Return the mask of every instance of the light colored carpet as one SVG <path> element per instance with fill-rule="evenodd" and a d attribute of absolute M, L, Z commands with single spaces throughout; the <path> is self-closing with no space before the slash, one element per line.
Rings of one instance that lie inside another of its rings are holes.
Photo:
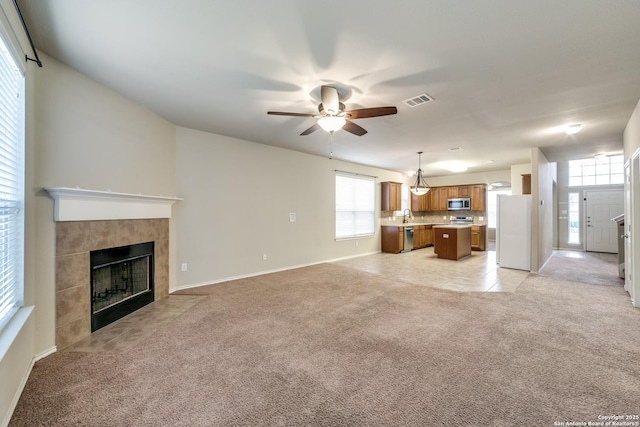
<path fill-rule="evenodd" d="M 640 310 L 632 308 L 621 285 L 582 283 L 533 274 L 513 293 L 460 293 L 406 283 L 337 265 L 324 264 L 203 287 L 182 293 L 207 295 L 199 303 L 135 347 L 118 354 L 70 352 L 55 353 L 35 365 L 10 425 L 177 426 L 553 426 L 554 422 L 597 421 L 599 415 L 638 414 L 640 405 Z"/>

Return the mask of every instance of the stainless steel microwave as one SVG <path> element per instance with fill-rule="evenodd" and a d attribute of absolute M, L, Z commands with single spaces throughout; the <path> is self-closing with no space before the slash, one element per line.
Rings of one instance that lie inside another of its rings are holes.
<path fill-rule="evenodd" d="M 448 199 L 448 210 L 450 211 L 465 210 L 470 210 L 470 198 L 450 198 L 452 199 Z"/>

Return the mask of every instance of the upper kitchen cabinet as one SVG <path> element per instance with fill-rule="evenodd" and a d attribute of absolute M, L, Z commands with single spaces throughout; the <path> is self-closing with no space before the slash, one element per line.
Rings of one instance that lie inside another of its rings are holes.
<path fill-rule="evenodd" d="M 471 193 L 470 197 L 471 211 L 486 211 L 486 186 L 483 184 L 478 184 L 470 186 Z"/>
<path fill-rule="evenodd" d="M 452 186 L 448 187 L 448 198 L 456 198 L 460 197 L 459 194 L 459 187 L 457 186 Z"/>
<path fill-rule="evenodd" d="M 430 211 L 447 211 L 448 209 L 449 187 L 432 187 L 428 194 L 430 194 Z"/>
<path fill-rule="evenodd" d="M 402 210 L 402 184 L 397 182 L 381 182 L 381 211 L 398 211 Z"/>
<path fill-rule="evenodd" d="M 471 196 L 471 187 L 469 186 L 459 186 L 458 189 L 458 196 L 456 197 L 465 198 L 470 198 Z"/>
<path fill-rule="evenodd" d="M 411 197 L 411 211 L 416 211 L 420 212 L 429 211 L 431 203 L 430 204 L 431 196 L 430 197 L 431 190 L 425 194 L 420 196 L 410 193 Z"/>

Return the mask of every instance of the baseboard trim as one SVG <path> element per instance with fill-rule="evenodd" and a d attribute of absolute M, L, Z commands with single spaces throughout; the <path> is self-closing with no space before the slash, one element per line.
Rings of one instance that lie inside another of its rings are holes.
<path fill-rule="evenodd" d="M 246 274 L 242 275 L 234 276 L 202 282 L 178 286 L 170 290 L 169 294 L 179 291 L 210 285 L 241 279 L 290 270 L 326 263 L 334 262 L 380 253 L 380 251 L 370 252 L 361 254 L 336 258 L 315 262 L 302 264 L 275 269 Z"/>

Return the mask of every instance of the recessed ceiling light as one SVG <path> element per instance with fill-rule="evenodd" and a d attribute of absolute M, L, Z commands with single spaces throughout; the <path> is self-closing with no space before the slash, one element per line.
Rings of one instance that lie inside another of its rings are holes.
<path fill-rule="evenodd" d="M 565 126 L 565 133 L 568 135 L 572 135 L 577 133 L 581 131 L 582 127 L 582 125 L 580 124 L 573 124 Z"/>

